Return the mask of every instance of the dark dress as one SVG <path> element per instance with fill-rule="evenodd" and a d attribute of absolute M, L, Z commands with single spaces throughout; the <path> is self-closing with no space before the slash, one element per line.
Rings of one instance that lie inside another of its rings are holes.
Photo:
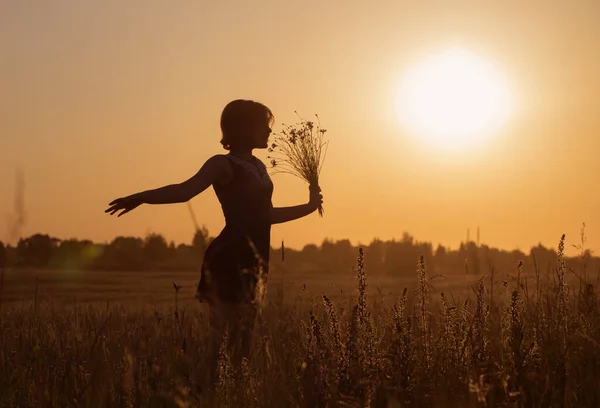
<path fill-rule="evenodd" d="M 253 157 L 253 162 L 246 161 L 228 153 L 227 157 L 233 170 L 233 179 L 229 184 L 212 186 L 222 206 L 226 224 L 221 233 L 211 242 L 206 251 L 201 271 L 201 277 L 197 289 L 196 297 L 200 302 L 217 303 L 245 303 L 257 300 L 257 289 L 260 289 L 259 280 L 264 284 L 267 276 L 270 251 L 270 232 L 271 228 L 270 215 L 272 204 L 273 185 L 264 164 L 258 159 Z"/>

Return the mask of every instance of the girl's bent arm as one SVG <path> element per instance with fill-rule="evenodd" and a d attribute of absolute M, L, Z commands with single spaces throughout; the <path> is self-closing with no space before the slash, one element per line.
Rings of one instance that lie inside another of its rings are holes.
<path fill-rule="evenodd" d="M 270 216 L 271 220 L 271 224 L 276 224 L 283 223 L 304 217 L 316 211 L 323 202 L 323 197 L 319 186 L 309 186 L 309 202 L 306 204 L 288 207 L 271 208 Z"/>
<path fill-rule="evenodd" d="M 295 206 L 274 208 L 271 209 L 271 224 L 276 224 L 288 222 L 297 219 L 304 217 L 316 211 L 317 207 L 310 203 Z"/>
<path fill-rule="evenodd" d="M 187 202 L 194 197 L 204 191 L 214 183 L 226 183 L 232 178 L 232 170 L 225 158 L 220 155 L 216 155 L 207 160 L 198 172 L 189 179 L 181 183 L 169 185 L 160 188 L 139 193 L 143 202 L 147 204 L 167 204 Z"/>

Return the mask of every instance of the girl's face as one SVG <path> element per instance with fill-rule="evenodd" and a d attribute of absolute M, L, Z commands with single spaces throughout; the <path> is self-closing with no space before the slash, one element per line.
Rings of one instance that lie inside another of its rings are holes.
<path fill-rule="evenodd" d="M 258 126 L 255 130 L 253 136 L 253 142 L 254 148 L 258 148 L 260 149 L 268 147 L 268 140 L 272 130 L 271 130 L 269 122 L 265 122 Z"/>

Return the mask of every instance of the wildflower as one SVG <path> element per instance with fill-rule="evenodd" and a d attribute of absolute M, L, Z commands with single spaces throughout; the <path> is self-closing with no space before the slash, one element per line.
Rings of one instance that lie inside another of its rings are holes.
<path fill-rule="evenodd" d="M 319 176 L 326 153 L 326 149 L 328 142 L 323 140 L 324 129 L 320 128 L 320 123 L 301 119 L 299 124 L 293 125 L 287 125 L 279 134 L 275 134 L 276 142 L 272 143 L 268 152 L 276 152 L 278 155 L 271 162 L 272 167 L 278 166 L 277 172 L 291 174 L 300 178 L 306 181 L 311 185 L 319 185 Z M 323 216 L 323 208 L 319 207 L 319 214 Z"/>

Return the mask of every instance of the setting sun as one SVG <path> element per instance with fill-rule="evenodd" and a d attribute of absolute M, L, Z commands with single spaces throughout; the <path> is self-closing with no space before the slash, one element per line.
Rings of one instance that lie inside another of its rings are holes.
<path fill-rule="evenodd" d="M 401 122 L 418 136 L 437 147 L 452 148 L 471 146 L 487 138 L 506 121 L 513 106 L 511 95 L 507 84 L 502 76 L 493 65 L 477 55 L 460 49 L 452 49 L 428 58 L 407 72 L 403 78 L 399 93 L 399 115 Z"/>

